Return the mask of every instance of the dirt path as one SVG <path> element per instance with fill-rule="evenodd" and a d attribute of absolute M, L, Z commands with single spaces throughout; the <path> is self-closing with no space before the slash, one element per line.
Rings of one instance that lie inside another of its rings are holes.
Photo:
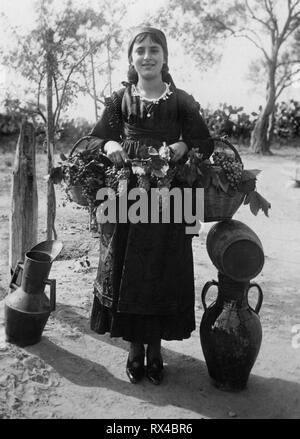
<path fill-rule="evenodd" d="M 288 185 L 289 170 L 300 156 L 290 149 L 272 157 L 258 158 L 248 154 L 243 156 L 245 167 L 262 169 L 257 188 L 273 205 L 269 219 L 260 213 L 255 218 L 244 205 L 235 217 L 249 225 L 261 238 L 266 256 L 265 267 L 255 280 L 263 288 L 264 300 L 260 313 L 263 330 L 263 341 L 258 358 L 252 370 L 247 389 L 239 393 L 222 392 L 213 387 L 209 380 L 199 338 L 199 326 L 203 312 L 200 296 L 204 283 L 216 277 L 217 272 L 208 258 L 205 246 L 206 235 L 212 224 L 206 224 L 204 232 L 194 242 L 197 328 L 190 339 L 182 342 L 163 342 L 163 355 L 166 366 L 166 376 L 162 385 L 156 387 L 145 381 L 138 385 L 130 384 L 125 373 L 125 364 L 127 356 L 127 342 L 95 334 L 89 328 L 89 315 L 92 298 L 92 285 L 97 265 L 98 253 L 97 239 L 92 238 L 87 228 L 87 213 L 70 205 L 58 208 L 56 224 L 60 239 L 64 242 L 64 250 L 59 260 L 53 264 L 50 277 L 57 279 L 57 308 L 48 321 L 40 343 L 23 349 L 4 342 L 3 309 L 4 301 L 0 301 L 0 418 L 110 418 L 120 419 L 137 418 L 180 419 L 203 418 L 300 418 L 300 338 L 292 344 L 293 337 L 292 326 L 300 324 L 299 270 L 300 248 L 300 190 Z M 7 272 L 9 193 L 12 157 L 5 153 L 0 170 L 0 236 L 1 240 L 0 269 L 0 300 L 6 294 L 9 279 Z M 43 166 L 39 166 L 40 214 L 40 240 L 44 240 L 43 227 L 45 223 L 45 182 L 41 179 Z M 77 259 L 87 254 L 91 264 L 90 269 L 81 269 Z"/>

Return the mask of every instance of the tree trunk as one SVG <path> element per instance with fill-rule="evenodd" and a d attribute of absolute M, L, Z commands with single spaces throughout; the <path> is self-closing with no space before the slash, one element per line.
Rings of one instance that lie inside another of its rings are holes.
<path fill-rule="evenodd" d="M 53 167 L 54 145 L 54 129 L 53 106 L 53 70 L 54 56 L 52 48 L 53 48 L 53 30 L 49 28 L 47 38 L 47 56 L 46 54 L 47 62 L 47 154 L 48 162 L 47 169 L 49 175 Z M 55 240 L 57 236 L 55 229 L 56 204 L 54 184 L 51 179 L 48 180 L 47 195 L 47 240 L 52 240 L 54 235 Z"/>
<path fill-rule="evenodd" d="M 271 154 L 269 140 L 267 134 L 268 134 L 269 120 L 269 115 L 263 110 L 261 114 L 260 114 L 252 132 L 251 137 L 251 147 L 253 152 L 256 153 L 266 155 Z"/>
<path fill-rule="evenodd" d="M 265 106 L 262 110 L 256 122 L 253 130 L 251 136 L 251 148 L 254 153 L 259 153 L 265 155 L 271 155 L 272 153 L 270 150 L 270 139 L 269 135 L 270 121 L 274 110 L 276 98 L 275 79 L 275 74 L 276 64 L 274 60 L 269 66 L 269 78 L 267 88 L 267 98 Z"/>
<path fill-rule="evenodd" d="M 9 255 L 9 265 L 11 273 L 14 270 L 18 261 L 24 261 L 25 253 L 31 249 L 37 242 L 38 226 L 38 200 L 36 176 L 35 161 L 35 134 L 33 125 L 25 120 L 22 120 L 20 132 L 16 150 L 12 184 L 12 192 L 10 222 Z"/>
<path fill-rule="evenodd" d="M 274 107 L 272 114 L 269 117 L 268 130 L 267 134 L 267 138 L 269 143 L 269 145 L 271 145 L 274 137 L 275 119 L 275 104 Z"/>

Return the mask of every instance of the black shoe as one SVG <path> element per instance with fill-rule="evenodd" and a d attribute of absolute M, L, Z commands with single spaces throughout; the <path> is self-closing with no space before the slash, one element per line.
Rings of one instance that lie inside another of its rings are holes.
<path fill-rule="evenodd" d="M 135 384 L 142 380 L 145 374 L 144 361 L 144 353 L 140 355 L 135 357 L 131 360 L 129 360 L 129 355 L 127 361 L 126 370 L 127 376 L 128 376 L 131 383 Z"/>
<path fill-rule="evenodd" d="M 159 385 L 163 379 L 164 373 L 163 361 L 162 358 L 155 358 L 150 361 L 147 356 L 147 360 L 146 375 L 147 377 L 150 381 L 151 382 L 156 385 Z"/>

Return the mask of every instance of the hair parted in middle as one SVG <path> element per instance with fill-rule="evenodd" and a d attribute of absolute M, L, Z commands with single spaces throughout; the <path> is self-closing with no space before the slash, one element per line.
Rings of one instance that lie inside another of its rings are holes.
<path fill-rule="evenodd" d="M 150 27 L 143 27 L 141 28 L 137 28 L 129 43 L 128 49 L 128 53 L 129 67 L 127 75 L 129 83 L 137 84 L 138 80 L 138 75 L 134 67 L 131 63 L 132 59 L 132 51 L 134 43 L 139 43 L 143 41 L 148 37 L 155 43 L 160 45 L 163 50 L 165 61 L 162 68 L 162 80 L 165 82 L 170 83 L 174 86 L 173 79 L 169 73 L 168 60 L 168 50 L 166 37 L 162 31 L 158 29 Z"/>

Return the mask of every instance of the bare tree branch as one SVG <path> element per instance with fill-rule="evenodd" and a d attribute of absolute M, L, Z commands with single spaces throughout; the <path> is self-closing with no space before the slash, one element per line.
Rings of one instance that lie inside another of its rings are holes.
<path fill-rule="evenodd" d="M 283 74 L 281 78 L 279 80 L 276 85 L 276 88 L 280 88 L 279 89 L 276 94 L 276 100 L 278 97 L 282 92 L 282 91 L 290 86 L 298 80 L 297 76 L 300 72 L 300 66 L 298 69 L 293 72 L 289 72 L 285 74 Z"/>
<path fill-rule="evenodd" d="M 300 64 L 300 59 L 296 59 L 298 60 L 291 60 L 279 62 L 277 65 L 277 67 L 285 66 L 295 64 Z"/>
<path fill-rule="evenodd" d="M 277 19 L 275 14 L 274 13 L 274 9 L 272 0 L 264 0 L 265 6 L 266 9 L 269 14 L 271 20 L 273 24 L 274 34 L 275 32 L 275 37 L 277 37 L 279 32 Z"/>
<path fill-rule="evenodd" d="M 293 13 L 293 12 L 300 3 L 300 0 L 296 0 L 292 5 L 289 0 L 290 8 L 291 12 Z"/>
<path fill-rule="evenodd" d="M 230 27 L 226 25 L 224 21 L 220 20 L 218 17 L 214 16 L 215 17 L 208 17 L 208 22 L 217 23 L 220 27 L 221 29 L 225 31 L 229 31 L 231 35 L 234 35 L 235 33 L 235 31 Z"/>
<path fill-rule="evenodd" d="M 237 34 L 239 33 L 235 34 L 232 36 L 239 38 L 245 38 L 252 42 L 263 54 L 267 61 L 270 62 L 271 60 L 268 54 L 263 46 L 261 45 L 251 37 L 249 35 L 245 34 Z"/>
<path fill-rule="evenodd" d="M 272 29 L 268 23 L 261 19 L 256 16 L 253 10 L 250 6 L 248 0 L 245 0 L 245 3 L 247 8 L 250 13 L 250 18 L 258 22 L 268 29 L 268 30 L 272 30 Z"/>
<path fill-rule="evenodd" d="M 93 99 L 94 99 L 94 95 L 91 90 L 88 81 L 86 74 L 84 72 L 83 76 L 85 84 L 85 88 L 84 91 Z M 105 103 L 105 101 L 100 99 L 98 96 L 96 98 L 97 102 L 101 103 L 103 106 Z"/>
<path fill-rule="evenodd" d="M 87 51 L 81 58 L 79 61 L 72 66 L 68 74 L 66 79 L 64 80 L 64 84 L 57 108 L 55 124 L 55 129 L 57 129 L 59 119 L 61 110 L 62 108 L 63 102 L 68 84 L 70 80 L 71 76 L 76 68 L 80 65 L 89 54 L 89 51 Z"/>
<path fill-rule="evenodd" d="M 286 35 L 289 30 L 290 23 L 293 16 L 293 10 L 295 5 L 291 5 L 291 0 L 288 0 L 288 15 L 281 31 L 278 37 L 278 41 L 279 45 L 279 47 L 282 43 L 287 37 Z"/>
<path fill-rule="evenodd" d="M 283 91 L 284 90 L 290 86 L 294 84 L 293 83 L 296 81 L 294 80 L 291 81 L 286 83 L 282 85 L 282 86 L 278 91 L 276 94 L 276 99 L 278 99 L 278 98 Z"/>

